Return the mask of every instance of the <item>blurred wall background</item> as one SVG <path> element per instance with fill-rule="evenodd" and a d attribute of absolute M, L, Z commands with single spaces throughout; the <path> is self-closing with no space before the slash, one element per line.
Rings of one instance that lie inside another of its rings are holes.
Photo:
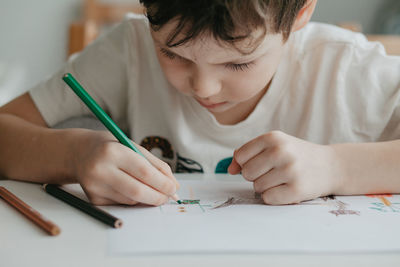
<path fill-rule="evenodd" d="M 66 58 L 68 31 L 69 23 L 80 18 L 81 14 L 82 0 L 37 0 L 33 1 L 27 0 L 0 0 L 0 106 L 25 91 L 50 75 L 61 67 Z M 400 0 L 319 0 L 317 7 L 312 20 L 334 24 L 346 21 L 356 21 L 362 24 L 364 33 L 384 33 L 395 32 L 400 33 Z M 117 2 L 130 2 L 138 0 L 120 0 Z M 113 2 L 112 0 L 106 2 Z"/>

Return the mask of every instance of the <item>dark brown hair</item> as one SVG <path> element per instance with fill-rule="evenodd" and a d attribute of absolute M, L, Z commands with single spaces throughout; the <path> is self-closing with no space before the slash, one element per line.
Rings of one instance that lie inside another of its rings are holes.
<path fill-rule="evenodd" d="M 211 34 L 218 41 L 223 41 L 232 45 L 237 41 L 243 40 L 252 37 L 252 33 L 255 29 L 262 28 L 262 33 L 255 42 L 256 47 L 267 33 L 282 33 L 285 42 L 289 36 L 292 26 L 296 18 L 298 13 L 308 0 L 140 0 L 146 9 L 146 14 L 149 20 L 151 26 L 154 31 L 161 29 L 164 25 L 173 19 L 177 19 L 177 23 L 175 28 L 169 35 L 165 44 L 169 47 L 173 47 L 181 45 L 205 33 Z M 176 40 L 180 33 L 184 34 L 183 38 Z"/>

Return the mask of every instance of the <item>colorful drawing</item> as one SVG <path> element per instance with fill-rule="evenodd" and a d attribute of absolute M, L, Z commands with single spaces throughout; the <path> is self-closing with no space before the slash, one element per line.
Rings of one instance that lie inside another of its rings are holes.
<path fill-rule="evenodd" d="M 333 195 L 328 196 L 323 197 L 319 198 L 324 201 L 322 202 L 317 201 L 319 200 L 314 200 L 309 202 L 305 202 L 297 204 L 295 205 L 324 205 L 331 206 L 336 208 L 335 210 L 331 210 L 328 212 L 337 216 L 342 215 L 360 215 L 360 212 L 358 211 L 347 209 L 348 204 L 344 202 L 339 200 Z"/>
<path fill-rule="evenodd" d="M 370 209 L 377 210 L 381 212 L 396 212 L 396 213 L 400 212 L 400 203 L 393 203 L 386 198 L 391 197 L 394 195 L 390 194 L 371 194 L 365 196 L 373 198 L 377 198 L 382 201 L 380 202 L 376 202 L 370 203 L 374 206 L 373 207 L 369 207 Z"/>
<path fill-rule="evenodd" d="M 223 203 L 216 206 L 211 209 L 216 209 L 226 207 L 234 204 L 235 202 L 235 198 L 231 197 L 229 198 L 224 202 Z"/>
<path fill-rule="evenodd" d="M 198 199 L 182 199 L 184 200 L 180 200 L 181 204 L 199 204 L 200 202 L 200 200 Z"/>
<path fill-rule="evenodd" d="M 218 204 L 212 208 L 210 209 L 217 209 L 234 205 L 250 205 L 259 204 L 263 204 L 263 200 L 262 199 L 252 198 L 239 198 L 229 197 L 227 200 L 220 204 Z"/>
<path fill-rule="evenodd" d="M 331 213 L 337 216 L 342 215 L 360 215 L 360 213 L 359 211 L 349 210 L 345 208 L 349 205 L 348 204 L 336 199 L 336 197 L 332 195 L 330 196 L 328 196 L 323 200 L 328 201 L 334 201 L 335 205 L 336 203 L 337 210 L 333 210 L 329 211 Z"/>
<path fill-rule="evenodd" d="M 392 212 L 399 213 L 400 211 L 400 203 L 391 203 L 391 205 L 389 206 L 383 203 L 379 202 L 375 202 L 370 204 L 374 205 L 372 206 L 374 207 L 369 207 L 370 209 L 377 210 L 381 212 Z"/>
<path fill-rule="evenodd" d="M 186 212 L 186 211 L 185 207 L 178 207 L 178 212 Z"/>
<path fill-rule="evenodd" d="M 329 211 L 331 213 L 337 216 L 342 215 L 360 215 L 360 213 L 359 211 L 349 210 L 346 209 L 347 204 L 341 201 L 338 201 L 338 208 L 337 210 L 333 210 Z"/>

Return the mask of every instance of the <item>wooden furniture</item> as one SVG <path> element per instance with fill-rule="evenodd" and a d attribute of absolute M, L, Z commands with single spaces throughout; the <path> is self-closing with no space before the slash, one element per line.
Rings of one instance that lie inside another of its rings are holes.
<path fill-rule="evenodd" d="M 125 14 L 129 12 L 138 13 L 144 13 L 144 9 L 137 1 L 132 4 L 126 4 L 118 3 L 111 4 L 110 2 L 104 3 L 98 0 L 84 0 L 83 17 L 81 21 L 73 22 L 69 28 L 69 33 L 68 56 L 81 50 L 98 36 L 100 30 L 103 25 L 115 23 L 121 20 Z M 395 55 L 400 55 L 400 35 L 367 35 L 367 38 L 371 41 L 377 41 L 383 44 L 388 54 Z M 356 22 L 344 22 L 337 25 L 339 26 L 357 32 L 361 32 L 362 28 L 360 24 Z"/>
<path fill-rule="evenodd" d="M 125 14 L 129 12 L 138 13 L 143 13 L 144 11 L 143 7 L 138 2 L 131 4 L 116 3 L 112 4 L 110 2 L 104 3 L 98 0 L 84 0 L 83 16 L 82 20 L 72 23 L 69 28 L 69 33 L 68 56 L 81 50 L 98 36 L 101 28 L 105 25 L 115 23 L 121 20 Z"/>
<path fill-rule="evenodd" d="M 400 57 L 400 35 L 366 35 L 366 36 L 369 41 L 373 41 L 382 43 L 388 55 L 399 55 Z M 340 27 L 357 32 L 362 32 L 362 27 L 359 23 L 355 22 L 343 22 L 338 24 Z"/>
<path fill-rule="evenodd" d="M 400 56 L 400 35 L 367 35 L 368 40 L 370 41 L 374 41 L 381 42 L 385 48 L 388 55 L 396 55 Z"/>

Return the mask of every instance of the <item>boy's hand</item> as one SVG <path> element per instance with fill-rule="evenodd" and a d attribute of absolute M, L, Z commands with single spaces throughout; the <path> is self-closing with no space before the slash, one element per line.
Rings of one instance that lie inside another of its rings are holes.
<path fill-rule="evenodd" d="M 172 173 L 169 165 L 157 158 L 148 151 L 139 145 L 135 144 L 141 152 L 145 155 L 146 159 L 141 156 L 129 148 L 119 143 L 111 133 L 90 131 L 83 130 L 81 135 L 82 137 L 73 151 L 77 151 L 74 163 L 75 174 L 77 180 L 80 184 L 91 202 L 97 205 L 120 204 L 134 205 L 138 203 L 142 203 L 152 205 L 160 205 L 168 201 L 169 196 L 174 195 L 179 185 Z"/>
<path fill-rule="evenodd" d="M 242 173 L 243 177 L 247 180 L 253 182 L 255 191 L 262 194 L 263 201 L 267 204 L 276 205 L 298 203 L 302 201 L 316 198 L 322 196 L 332 194 L 338 185 L 340 176 L 335 158 L 334 150 L 329 146 L 325 146 L 312 143 L 291 136 L 279 131 L 273 131 L 255 138 L 235 151 L 232 163 L 228 169 L 229 173 L 234 174 Z"/>

